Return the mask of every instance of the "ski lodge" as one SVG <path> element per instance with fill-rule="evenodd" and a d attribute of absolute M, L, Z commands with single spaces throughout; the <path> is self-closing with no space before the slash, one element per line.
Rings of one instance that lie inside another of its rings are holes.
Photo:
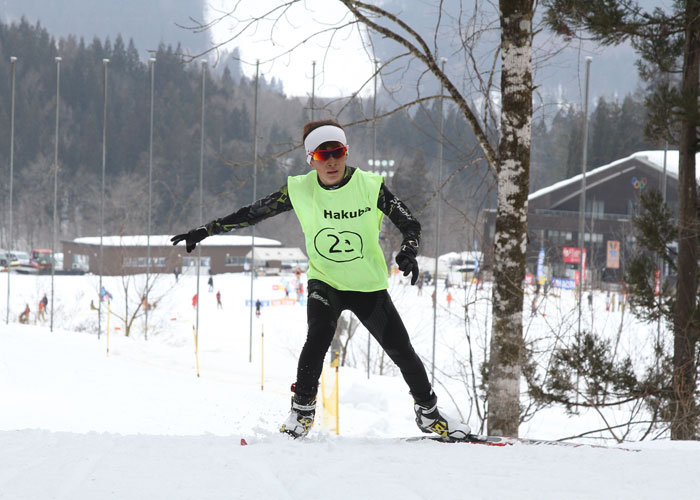
<path fill-rule="evenodd" d="M 106 236 L 102 238 L 102 275 L 124 275 L 145 273 L 150 244 L 150 273 L 174 273 L 176 269 L 184 274 L 197 272 L 197 250 L 187 254 L 184 243 L 173 247 L 169 235 L 154 235 L 147 238 L 144 234 L 133 236 Z M 248 271 L 253 248 L 252 236 L 246 236 L 225 234 L 210 237 L 201 242 L 201 263 L 200 272 L 207 274 Z M 283 270 L 292 266 L 306 268 L 307 258 L 300 248 L 283 248 L 279 241 L 267 238 L 255 237 L 255 268 L 259 274 L 278 274 Z M 64 270 L 79 270 L 99 275 L 100 237 L 83 237 L 70 241 L 62 241 Z"/>
<path fill-rule="evenodd" d="M 584 217 L 585 281 L 589 283 L 596 282 L 617 283 L 623 280 L 625 257 L 636 251 L 636 242 L 632 218 L 639 210 L 641 194 L 653 189 L 660 191 L 664 182 L 666 186 L 666 200 L 674 214 L 678 207 L 678 151 L 667 151 L 664 170 L 664 151 L 642 151 L 586 172 L 585 205 Z M 528 222 L 527 273 L 541 282 L 554 280 L 566 280 L 570 285 L 578 280 L 580 258 L 579 239 L 579 208 L 582 178 L 580 174 L 531 193 L 528 198 Z M 496 209 L 487 209 L 482 212 L 485 257 L 485 267 L 492 268 Z"/>

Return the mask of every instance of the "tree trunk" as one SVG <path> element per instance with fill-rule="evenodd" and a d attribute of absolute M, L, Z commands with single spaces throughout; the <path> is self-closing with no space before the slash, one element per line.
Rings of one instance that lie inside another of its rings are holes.
<path fill-rule="evenodd" d="M 529 189 L 529 173 L 532 103 L 532 82 L 531 53 L 533 8 L 531 0 L 500 0 L 501 44 L 501 96 L 502 102 L 499 150 L 498 197 L 494 247 L 493 323 L 490 351 L 488 387 L 488 434 L 517 436 L 519 421 L 519 401 L 523 337 L 522 336 L 523 284 L 525 270 L 525 256 L 527 241 L 527 200 Z"/>
<path fill-rule="evenodd" d="M 695 345 L 698 340 L 698 326 L 694 320 L 696 310 L 698 242 L 697 197 L 695 165 L 698 89 L 700 74 L 700 23 L 698 19 L 700 7 L 696 1 L 687 1 L 686 6 L 686 16 L 687 20 L 682 77 L 682 91 L 684 107 L 681 118 L 679 148 L 679 198 L 678 221 L 679 225 L 677 298 L 674 320 L 673 393 L 671 399 L 671 440 L 687 440 L 695 438 L 697 429 L 697 409 L 694 399 L 695 385 Z"/>

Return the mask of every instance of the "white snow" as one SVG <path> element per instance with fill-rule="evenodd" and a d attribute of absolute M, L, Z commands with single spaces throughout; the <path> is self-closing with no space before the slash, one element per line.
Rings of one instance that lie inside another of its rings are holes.
<path fill-rule="evenodd" d="M 366 331 L 356 332 L 355 368 L 340 367 L 340 436 L 323 426 L 321 415 L 306 441 L 294 441 L 278 434 L 277 427 L 287 414 L 297 355 L 305 339 L 305 308 L 299 304 L 264 307 L 261 318 L 254 319 L 252 359 L 249 363 L 249 310 L 245 305 L 251 278 L 238 274 L 214 276 L 215 292 L 207 292 L 205 276 L 200 286 L 199 378 L 195 373 L 192 296 L 195 289 L 195 276 L 182 276 L 177 284 L 171 275 L 161 276 L 151 297 L 160 301 L 150 315 L 148 340 L 144 340 L 143 318 L 137 319 L 131 337 L 125 338 L 116 317 L 111 319 L 108 356 L 106 335 L 96 337 L 97 316 L 88 306 L 97 296 L 97 276 L 56 276 L 55 331 L 49 332 L 48 321 L 27 325 L 16 324 L 18 312 L 29 302 L 34 323 L 35 304 L 50 287 L 50 277 L 12 275 L 11 322 L 5 325 L 7 282 L 4 273 L 0 280 L 0 500 L 94 499 L 379 499 L 383 500 L 442 499 L 629 499 L 696 498 L 700 490 L 699 443 L 662 440 L 624 443 L 620 446 L 642 450 L 638 453 L 611 449 L 526 446 L 499 448 L 476 445 L 447 445 L 428 441 L 408 443 L 393 438 L 420 434 L 413 421 L 412 401 L 403 380 L 394 374 L 367 377 L 361 347 L 367 343 Z M 465 299 L 478 300 L 469 306 L 474 355 L 479 357 L 487 307 L 479 300 L 492 294 L 488 286 L 483 291 L 451 289 L 456 301 L 448 308 L 441 292 L 435 389 L 444 408 L 456 414 L 452 398 L 473 427 L 480 425 L 455 374 L 459 368 L 453 352 L 467 353 L 461 309 Z M 421 296 L 395 276 L 390 290 L 430 374 L 432 319 L 430 290 Z M 522 437 L 555 439 L 601 427 L 594 413 L 570 418 L 551 408 L 520 426 Z M 539 337 L 559 319 L 570 317 L 574 301 L 565 295 L 542 302 L 542 314 L 525 322 L 527 338 Z M 633 323 L 626 327 L 619 346 L 641 357 L 656 328 Z M 584 318 L 601 331 L 617 332 L 620 314 L 603 311 L 604 297 L 596 295 L 594 312 Z M 255 281 L 255 296 L 267 300 L 282 299 L 288 277 L 264 277 Z M 114 296 L 112 310 L 121 314 L 125 300 L 120 277 L 105 277 L 105 286 Z M 261 390 L 261 334 L 264 330 L 264 386 Z M 215 291 L 221 290 L 224 310 L 216 310 Z M 379 351 L 373 340 L 372 357 L 377 359 Z"/>

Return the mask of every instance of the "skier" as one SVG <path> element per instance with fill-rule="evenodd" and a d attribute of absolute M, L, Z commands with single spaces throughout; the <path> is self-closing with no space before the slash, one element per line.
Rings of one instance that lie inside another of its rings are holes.
<path fill-rule="evenodd" d="M 26 303 L 24 311 L 19 315 L 19 322 L 23 324 L 29 324 L 30 310 L 28 303 L 27 305 Z"/>
<path fill-rule="evenodd" d="M 45 293 L 40 301 L 39 300 L 38 307 L 38 320 L 45 321 L 46 319 L 45 314 L 46 308 L 48 304 L 48 299 Z"/>
<path fill-rule="evenodd" d="M 214 285 L 213 282 L 213 278 L 211 275 L 208 280 L 209 292 L 213 292 Z"/>
<path fill-rule="evenodd" d="M 256 317 L 260 317 L 261 313 L 261 302 L 258 298 L 255 303 L 255 311 Z"/>
<path fill-rule="evenodd" d="M 217 291 L 216 295 L 217 303 L 217 309 L 221 309 L 223 308 L 221 300 L 221 295 L 220 291 Z"/>
<path fill-rule="evenodd" d="M 195 310 L 197 306 L 198 296 L 197 294 L 194 294 L 192 298 L 192 305 Z"/>
<path fill-rule="evenodd" d="M 101 303 L 102 302 L 106 299 L 110 303 L 113 298 L 113 297 L 111 293 L 107 291 L 105 287 L 103 285 L 100 290 L 99 294 Z"/>
<path fill-rule="evenodd" d="M 308 323 L 307 338 L 300 354 L 289 415 L 279 430 L 298 438 L 307 435 L 314 421 L 318 384 L 324 357 L 331 343 L 340 313 L 347 309 L 355 314 L 399 368 L 413 398 L 417 425 L 425 433 L 435 432 L 445 439 L 468 439 L 471 433 L 468 425 L 441 412 L 423 364 L 413 348 L 407 331 L 388 294 L 388 271 L 378 240 L 383 216 L 387 215 L 402 233 L 403 240 L 395 261 L 405 276 L 412 275 L 411 284 L 415 284 L 420 272 L 416 260 L 420 238 L 420 225 L 403 202 L 391 193 L 384 184 L 382 176 L 346 165 L 348 144 L 343 128 L 332 120 L 308 122 L 304 127 L 303 140 L 308 162 L 312 169 L 308 174 L 288 177 L 286 185 L 270 195 L 225 217 L 213 221 L 203 226 L 172 237 L 173 245 L 184 241 L 189 253 L 206 237 L 257 223 L 267 218 L 294 209 L 306 238 L 306 249 L 309 257 L 307 317 Z"/>

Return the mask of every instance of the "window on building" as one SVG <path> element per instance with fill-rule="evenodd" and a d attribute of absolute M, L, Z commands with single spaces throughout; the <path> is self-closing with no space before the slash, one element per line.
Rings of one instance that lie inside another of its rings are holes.
<path fill-rule="evenodd" d="M 89 263 L 90 259 L 89 255 L 77 254 L 72 254 L 72 260 L 71 269 L 77 269 L 85 271 L 89 271 Z"/>
<path fill-rule="evenodd" d="M 602 218 L 604 215 L 604 200 L 597 200 L 593 199 L 591 200 L 586 200 L 586 208 L 585 213 L 588 218 L 592 217 L 595 218 Z"/>
<path fill-rule="evenodd" d="M 551 244 L 557 244 L 561 243 L 562 244 L 571 242 L 573 239 L 573 232 L 569 231 L 547 230 L 547 238 Z"/>
<path fill-rule="evenodd" d="M 603 234 L 601 233 L 594 233 L 586 232 L 584 235 L 584 241 L 587 242 L 591 242 L 595 244 L 602 244 L 603 242 Z"/>
<path fill-rule="evenodd" d="M 124 257 L 123 262 L 123 267 L 140 267 L 147 268 L 147 257 Z M 166 257 L 150 257 L 150 267 L 155 268 L 161 267 L 165 267 L 166 263 Z"/>
<path fill-rule="evenodd" d="M 226 255 L 225 261 L 225 265 L 228 266 L 242 266 L 245 264 L 246 260 L 245 256 L 236 256 Z"/>
<path fill-rule="evenodd" d="M 182 267 L 196 267 L 198 258 L 195 256 L 191 257 L 182 257 Z M 201 256 L 201 266 L 206 267 L 210 267 L 211 257 L 207 256 Z"/>

